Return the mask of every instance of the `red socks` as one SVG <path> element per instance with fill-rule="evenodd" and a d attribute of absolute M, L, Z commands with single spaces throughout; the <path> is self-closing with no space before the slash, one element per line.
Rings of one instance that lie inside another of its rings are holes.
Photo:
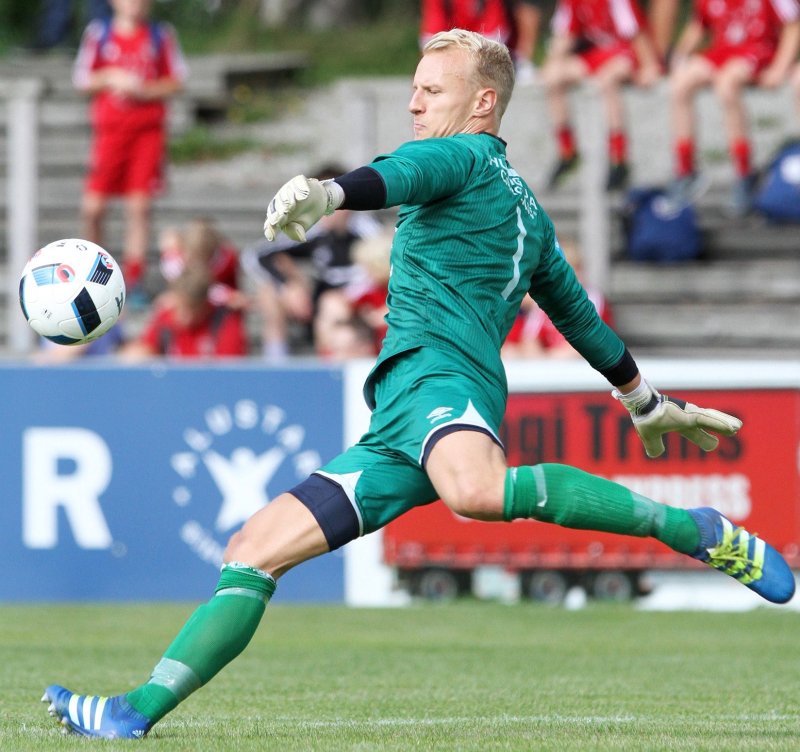
<path fill-rule="evenodd" d="M 611 164 L 620 164 L 627 162 L 627 139 L 626 134 L 622 131 L 613 131 L 609 133 L 609 160 Z"/>
<path fill-rule="evenodd" d="M 124 279 L 128 290 L 135 288 L 142 280 L 144 274 L 145 266 L 143 259 L 124 259 L 122 266 Z"/>
<path fill-rule="evenodd" d="M 748 139 L 741 138 L 733 141 L 730 147 L 730 152 L 736 172 L 739 177 L 744 177 L 749 176 L 752 170 L 751 157 L 751 146 Z"/>
<path fill-rule="evenodd" d="M 676 173 L 678 177 L 684 177 L 694 172 L 694 164 L 695 144 L 693 139 L 682 139 L 677 141 L 675 146 L 676 166 Z"/>
<path fill-rule="evenodd" d="M 560 158 L 566 160 L 570 159 L 576 155 L 576 145 L 574 135 L 570 126 L 563 126 L 558 128 L 556 134 Z"/>

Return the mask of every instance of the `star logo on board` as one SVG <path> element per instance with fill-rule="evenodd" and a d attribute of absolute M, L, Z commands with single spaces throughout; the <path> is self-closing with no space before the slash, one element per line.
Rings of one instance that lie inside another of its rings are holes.
<path fill-rule="evenodd" d="M 189 517 L 181 527 L 180 538 L 201 558 L 216 566 L 220 566 L 227 538 L 250 517 L 279 494 L 301 481 L 322 464 L 319 452 L 304 446 L 306 431 L 302 425 L 290 421 L 285 410 L 275 405 L 260 405 L 253 400 L 243 399 L 231 405 L 215 405 L 205 411 L 199 424 L 185 429 L 182 436 L 185 447 L 170 457 L 170 466 L 179 479 L 171 494 L 173 503 L 186 510 Z"/>

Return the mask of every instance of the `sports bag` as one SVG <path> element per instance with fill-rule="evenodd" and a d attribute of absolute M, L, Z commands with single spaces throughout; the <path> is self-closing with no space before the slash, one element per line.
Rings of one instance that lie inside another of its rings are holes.
<path fill-rule="evenodd" d="M 628 192 L 623 211 L 623 218 L 626 240 L 626 254 L 631 260 L 670 263 L 696 259 L 702 251 L 702 235 L 698 224 L 696 210 L 690 203 L 677 202 L 669 197 L 664 188 L 638 188 Z"/>
<path fill-rule="evenodd" d="M 800 222 L 800 140 L 785 143 L 778 151 L 766 169 L 758 185 L 753 201 L 754 208 L 776 223 Z"/>

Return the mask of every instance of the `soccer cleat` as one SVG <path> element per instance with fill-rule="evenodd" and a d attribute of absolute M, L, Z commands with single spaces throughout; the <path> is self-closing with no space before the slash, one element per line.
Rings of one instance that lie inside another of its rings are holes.
<path fill-rule="evenodd" d="M 667 188 L 667 198 L 677 206 L 683 206 L 692 204 L 698 199 L 709 189 L 711 182 L 707 175 L 703 173 L 693 172 L 683 176 L 677 177 L 671 182 Z"/>
<path fill-rule="evenodd" d="M 628 184 L 630 171 L 627 162 L 617 162 L 610 165 L 606 186 L 606 191 L 612 191 L 624 189 Z"/>
<path fill-rule="evenodd" d="M 747 216 L 752 210 L 753 197 L 758 180 L 758 175 L 754 173 L 736 179 L 733 186 L 727 211 L 732 218 L 742 218 Z"/>
<path fill-rule="evenodd" d="M 524 59 L 517 59 L 515 62 L 515 87 L 526 87 L 531 86 L 537 81 L 538 73 L 536 66 L 531 61 Z"/>
<path fill-rule="evenodd" d="M 561 157 L 552 171 L 547 184 L 548 190 L 554 190 L 559 187 L 566 178 L 577 169 L 580 162 L 580 156 L 576 153 L 569 157 Z"/>
<path fill-rule="evenodd" d="M 78 695 L 59 685 L 50 685 L 46 689 L 41 702 L 49 702 L 48 712 L 61 723 L 65 731 L 85 736 L 112 739 L 139 739 L 144 737 L 153 725 L 152 721 L 134 709 L 122 696 L 104 697 L 85 695 Z"/>
<path fill-rule="evenodd" d="M 795 578 L 786 561 L 774 548 L 760 538 L 741 527 L 736 526 L 718 511 L 708 507 L 687 510 L 698 526 L 701 538 L 700 546 L 693 557 L 734 578 L 767 600 L 776 603 L 787 603 L 795 593 Z"/>

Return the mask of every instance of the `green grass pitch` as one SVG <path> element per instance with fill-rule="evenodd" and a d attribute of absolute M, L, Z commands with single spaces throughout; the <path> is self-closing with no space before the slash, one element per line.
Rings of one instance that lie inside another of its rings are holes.
<path fill-rule="evenodd" d="M 271 606 L 252 643 L 240 658 L 158 725 L 144 742 L 100 742 L 62 736 L 39 699 L 46 684 L 58 681 L 77 691 L 107 694 L 128 690 L 144 679 L 192 608 L 188 605 L 1 606 L 0 615 L 0 749 L 12 752 L 71 750 L 93 745 L 102 750 L 127 749 L 143 743 L 144 749 L 228 752 L 315 750 L 718 750 L 724 749 L 789 750 L 800 748 L 800 615 L 772 608 L 737 614 L 639 612 L 629 605 L 591 606 L 577 613 L 528 604 L 508 605 L 467 601 L 448 605 L 422 605 L 404 609 L 362 610 L 339 607 Z"/>

